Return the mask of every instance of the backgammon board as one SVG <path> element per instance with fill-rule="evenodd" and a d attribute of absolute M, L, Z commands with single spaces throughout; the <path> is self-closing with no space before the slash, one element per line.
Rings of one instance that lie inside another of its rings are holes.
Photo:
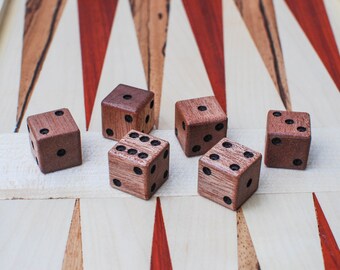
<path fill-rule="evenodd" d="M 261 269 L 340 269 L 340 55 L 340 0 L 44 0 L 0 0 L 0 269 Z M 185 158 L 174 133 L 174 103 L 179 100 L 212 95 L 228 113 L 228 137 L 263 153 L 265 136 L 266 114 L 271 109 L 310 112 L 312 124 L 312 145 L 307 169 L 303 171 L 267 168 L 263 163 L 259 189 L 236 213 L 197 195 L 197 157 Z M 101 101 L 119 82 L 155 92 L 156 129 L 151 133 L 169 141 L 171 148 L 169 179 L 148 202 L 110 188 L 106 153 L 116 143 L 101 136 Z M 26 123 L 26 116 L 60 108 L 69 108 L 82 133 L 83 165 L 43 176 L 30 152 Z"/>

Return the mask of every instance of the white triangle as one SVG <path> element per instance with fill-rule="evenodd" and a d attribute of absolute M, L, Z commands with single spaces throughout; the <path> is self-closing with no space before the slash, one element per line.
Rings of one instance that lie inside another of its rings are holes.
<path fill-rule="evenodd" d="M 175 101 L 205 96 L 210 96 L 214 95 L 208 77 L 207 73 L 205 68 L 186 14 L 181 0 L 171 0 L 168 35 L 164 71 L 163 86 L 161 102 L 159 129 L 174 129 Z"/>
<path fill-rule="evenodd" d="M 223 6 L 224 28 L 224 39 L 226 71 L 227 97 L 227 108 L 229 121 L 228 128 L 264 128 L 266 124 L 266 116 L 269 109 L 284 109 L 283 104 L 260 55 L 245 25 L 233 0 L 223 0 Z"/>
<path fill-rule="evenodd" d="M 20 132 L 28 132 L 25 123 L 27 116 L 61 108 L 69 108 L 80 130 L 85 130 L 85 116 L 83 90 L 82 71 L 80 45 L 78 16 L 77 5 L 77 1 L 68 1 L 65 6 L 47 55 L 37 83 L 26 111 L 20 130 Z"/>
<path fill-rule="evenodd" d="M 325 7 L 328 15 L 329 21 L 331 25 L 333 33 L 337 43 L 338 50 L 340 51 L 340 1 L 336 0 L 324 0 Z"/>
<path fill-rule="evenodd" d="M 285 64 L 292 105 L 293 111 L 305 111 L 311 114 L 312 127 L 340 127 L 340 96 L 339 92 L 320 59 L 313 48 L 303 31 L 284 2 L 280 0 L 275 0 L 274 5 L 276 13 L 278 27 Z"/>
<path fill-rule="evenodd" d="M 119 84 L 126 84 L 147 90 L 147 86 L 143 66 L 134 24 L 129 4 L 127 0 L 120 0 L 118 3 L 106 54 L 96 98 L 89 128 L 90 131 L 101 131 L 101 101 Z"/>
<path fill-rule="evenodd" d="M 16 125 L 16 118 L 20 78 L 20 70 L 22 50 L 25 12 L 25 1 L 13 1 L 7 5 L 6 16 L 3 17 L 0 34 L 0 94 L 3 98 L 0 99 L 0 107 L 2 111 L 0 114 L 0 133 L 9 132 L 13 132 Z"/>

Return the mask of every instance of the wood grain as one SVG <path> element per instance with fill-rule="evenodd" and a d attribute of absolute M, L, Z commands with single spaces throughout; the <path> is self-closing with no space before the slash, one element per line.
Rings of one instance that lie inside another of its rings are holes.
<path fill-rule="evenodd" d="M 77 198 L 75 201 L 72 219 L 67 242 L 66 247 L 63 263 L 62 269 L 65 270 L 71 269 L 74 270 L 82 270 L 83 268 L 82 242 L 81 223 L 80 206 L 80 202 Z"/>
<path fill-rule="evenodd" d="M 303 112 L 298 112 L 276 111 L 272 110 L 268 112 L 267 119 L 266 142 L 264 163 L 269 167 L 303 170 L 307 167 L 311 141 L 311 127 L 310 114 Z"/>
<path fill-rule="evenodd" d="M 292 12 L 319 56 L 340 92 L 340 61 L 339 52 L 332 30 L 327 14 L 323 1 L 323 0 L 298 1 L 294 0 L 285 0 L 288 6 Z"/>
<path fill-rule="evenodd" d="M 26 5 L 25 22 L 24 31 L 21 70 L 21 74 L 18 101 L 16 131 L 18 131 L 24 116 L 26 109 L 35 86 L 38 79 L 55 32 L 67 0 L 54 0 L 50 1 L 42 0 L 27 0 Z"/>
<path fill-rule="evenodd" d="M 225 113 L 214 96 L 210 97 L 205 97 L 179 101 L 175 103 L 175 133 L 183 150 L 188 157 L 195 156 L 203 154 L 216 144 L 221 139 L 226 136 L 228 119 Z"/>
<path fill-rule="evenodd" d="M 291 110 L 291 104 L 285 69 L 284 61 L 281 48 L 280 39 L 277 28 L 275 11 L 272 0 L 234 0 L 259 52 L 281 98 L 287 110 Z"/>
<path fill-rule="evenodd" d="M 164 269 L 172 269 L 171 258 L 167 239 L 166 230 L 163 218 L 161 202 L 159 197 L 157 197 L 155 216 L 155 220 L 154 227 L 152 244 L 151 265 L 151 270 Z"/>
<path fill-rule="evenodd" d="M 211 1 L 197 0 L 182 0 L 187 14 L 201 54 L 207 72 L 215 95 L 224 111 L 226 111 L 226 90 L 224 58 L 223 26 L 222 9 L 222 0 Z"/>
<path fill-rule="evenodd" d="M 27 120 L 27 126 L 29 134 L 29 141 L 32 153 L 40 170 L 44 173 L 48 173 L 80 165 L 82 164 L 82 155 L 80 131 L 71 114 L 68 109 L 63 108 L 59 110 L 29 116 Z"/>
<path fill-rule="evenodd" d="M 160 106 L 162 91 L 163 73 L 166 48 L 168 23 L 170 8 L 170 0 L 160 0 L 156 1 L 150 0 L 130 0 L 131 10 L 133 16 L 138 39 L 140 51 L 142 56 L 144 70 L 149 90 L 153 91 L 155 94 L 155 112 L 156 126 L 158 126 L 158 122 L 160 110 Z"/>
<path fill-rule="evenodd" d="M 148 133 L 154 128 L 154 93 L 126 85 L 120 84 L 101 102 L 102 112 L 101 118 L 102 122 L 102 133 L 104 137 L 109 139 L 118 140 L 124 136 L 132 129 Z"/>
<path fill-rule="evenodd" d="M 134 130 L 132 130 L 122 138 L 108 153 L 110 182 L 111 187 L 128 193 L 140 198 L 147 200 L 151 198 L 154 194 L 165 182 L 169 176 L 169 165 L 170 147 L 168 142 L 159 138 Z"/>
<path fill-rule="evenodd" d="M 237 212 L 237 226 L 238 258 L 238 269 L 241 270 L 255 269 L 260 270 L 260 265 L 258 261 L 256 253 L 251 237 L 242 209 L 241 207 Z"/>
<path fill-rule="evenodd" d="M 118 0 L 95 1 L 89 0 L 78 0 L 79 19 L 81 46 L 83 73 L 84 91 L 84 97 L 86 120 L 86 129 L 88 129 L 92 113 L 103 65 L 107 47 L 110 35 L 116 8 Z"/>
<path fill-rule="evenodd" d="M 198 174 L 198 193 L 202 196 L 232 210 L 236 210 L 247 200 L 253 195 L 258 188 L 260 173 L 262 156 L 260 153 L 233 141 L 225 138 L 221 140 L 204 155 L 199 159 Z"/>
<path fill-rule="evenodd" d="M 324 265 L 326 270 L 336 269 L 340 269 L 340 250 L 338 246 L 331 230 L 329 226 L 326 218 L 320 205 L 315 193 L 313 193 L 313 198 L 316 215 L 318 223 L 319 233 L 324 261 Z"/>

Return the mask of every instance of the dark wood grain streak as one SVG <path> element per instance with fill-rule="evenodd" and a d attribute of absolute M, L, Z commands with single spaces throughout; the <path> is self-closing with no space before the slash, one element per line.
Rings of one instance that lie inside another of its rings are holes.
<path fill-rule="evenodd" d="M 226 111 L 226 87 L 225 76 L 224 53 L 223 31 L 222 2 L 221 0 L 208 1 L 202 0 L 182 0 L 187 14 L 201 54 L 212 88 L 216 97 L 224 111 Z"/>
<path fill-rule="evenodd" d="M 105 57 L 112 26 L 118 0 L 78 0 L 80 34 L 83 72 L 84 93 L 84 97 L 86 120 L 86 128 L 88 129 L 90 122 L 99 82 Z"/>
<path fill-rule="evenodd" d="M 318 223 L 319 233 L 321 244 L 324 262 L 325 270 L 340 269 L 340 251 L 333 234 L 330 228 L 326 218 L 320 205 L 315 193 L 313 193 L 313 198 L 316 215 Z"/>
<path fill-rule="evenodd" d="M 155 114 L 156 126 L 158 126 L 162 88 L 163 74 L 165 55 L 169 14 L 170 10 L 170 0 L 159 0 L 155 1 L 151 0 L 130 0 L 130 4 L 138 39 L 140 51 L 142 56 L 143 64 L 148 87 L 150 91 L 154 92 L 155 96 Z"/>
<path fill-rule="evenodd" d="M 158 196 L 156 203 L 155 221 L 154 226 L 153 240 L 152 244 L 151 267 L 152 270 L 158 270 L 160 269 L 165 270 L 172 269 L 172 265 L 171 260 L 170 253 L 168 245 L 166 233 L 163 217 L 161 203 L 160 199 Z"/>
<path fill-rule="evenodd" d="M 340 92 L 340 59 L 339 52 L 332 30 L 324 4 L 322 0 L 285 0 L 288 6 L 292 12 L 308 38 L 332 78 L 338 89 Z"/>
<path fill-rule="evenodd" d="M 272 0 L 234 0 L 247 27 L 263 60 L 265 65 L 282 100 L 287 110 L 291 110 L 291 104 L 285 69 L 283 56 L 280 41 L 276 20 L 276 17 Z"/>
<path fill-rule="evenodd" d="M 70 228 L 65 252 L 64 256 L 62 269 L 65 270 L 71 269 L 74 270 L 83 270 L 83 264 L 82 241 L 81 222 L 80 207 L 80 203 L 79 199 L 76 199 Z"/>
<path fill-rule="evenodd" d="M 237 212 L 237 232 L 238 266 L 238 270 L 243 270 L 254 269 L 259 270 L 261 269 L 251 237 L 243 212 L 241 207 Z"/>
<path fill-rule="evenodd" d="M 66 2 L 66 0 L 28 0 L 26 3 L 25 20 L 22 55 L 21 72 L 19 91 L 17 113 L 17 121 L 15 131 L 16 133 L 19 129 L 23 118 L 35 86 L 38 79 L 55 32 Z"/>

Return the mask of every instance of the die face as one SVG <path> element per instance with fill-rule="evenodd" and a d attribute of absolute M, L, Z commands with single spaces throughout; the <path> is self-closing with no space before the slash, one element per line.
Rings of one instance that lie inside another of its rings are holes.
<path fill-rule="evenodd" d="M 125 85 L 119 84 L 102 102 L 102 133 L 105 138 L 117 140 L 121 139 L 129 130 L 133 129 L 147 133 L 151 131 L 154 125 L 154 95 L 151 91 L 147 91 Z"/>
<path fill-rule="evenodd" d="M 175 133 L 185 154 L 189 157 L 203 154 L 221 139 L 226 136 L 227 126 L 227 117 L 214 97 L 206 97 L 204 98 L 200 98 L 188 100 L 180 101 L 176 103 L 175 118 Z"/>
<path fill-rule="evenodd" d="M 201 158 L 199 162 L 199 169 L 198 192 L 201 196 L 205 197 L 232 210 L 236 210 L 258 189 L 262 156 L 261 154 L 242 145 L 224 138 L 220 141 Z"/>
<path fill-rule="evenodd" d="M 308 113 L 277 111 L 269 111 L 267 119 L 266 145 L 265 150 L 265 163 L 268 167 L 294 169 L 305 169 L 307 165 L 309 152 L 311 141 L 311 132 L 310 117 Z"/>
<path fill-rule="evenodd" d="M 31 116 L 27 120 L 31 150 L 41 171 L 44 173 L 48 173 L 76 166 L 81 165 L 82 163 L 81 141 L 80 132 L 68 109 L 61 109 L 59 110 L 53 111 Z"/>
<path fill-rule="evenodd" d="M 169 143 L 156 137 L 139 132 L 135 130 L 131 130 L 128 134 L 121 139 L 109 152 L 110 185 L 115 188 L 143 199 L 149 199 L 168 178 L 169 172 L 169 152 L 170 150 Z"/>

